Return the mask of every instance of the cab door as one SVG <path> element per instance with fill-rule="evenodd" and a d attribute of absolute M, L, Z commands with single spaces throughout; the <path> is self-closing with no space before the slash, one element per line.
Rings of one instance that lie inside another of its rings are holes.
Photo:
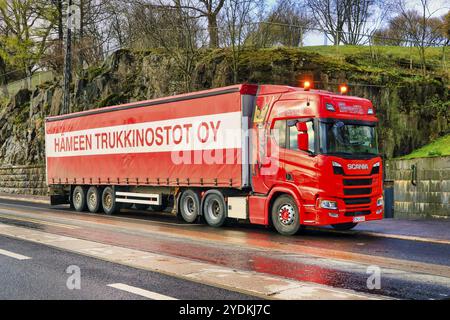
<path fill-rule="evenodd" d="M 257 130 L 258 147 L 256 156 L 257 160 L 254 170 L 252 183 L 254 192 L 265 194 L 270 190 L 275 183 L 281 180 L 284 180 L 283 160 L 286 143 L 286 120 L 275 120 L 272 127 L 268 126 L 264 128 L 262 127 Z"/>
<path fill-rule="evenodd" d="M 287 121 L 287 127 L 286 148 L 283 157 L 283 166 L 285 173 L 286 182 L 290 182 L 296 185 L 301 192 L 302 198 L 306 205 L 313 205 L 315 200 L 315 195 L 317 191 L 318 181 L 318 166 L 316 154 L 317 129 L 313 119 L 294 119 Z"/>

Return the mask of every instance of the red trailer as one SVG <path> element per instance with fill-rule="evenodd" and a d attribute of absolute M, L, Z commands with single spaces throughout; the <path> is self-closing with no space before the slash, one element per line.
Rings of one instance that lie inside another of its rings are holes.
<path fill-rule="evenodd" d="M 352 228 L 357 222 L 382 218 L 382 193 L 381 162 L 376 145 L 375 126 L 377 122 L 372 105 L 368 100 L 321 91 L 273 85 L 238 85 L 229 87 L 109 107 L 53 117 L 46 118 L 46 154 L 47 176 L 52 204 L 70 203 L 77 211 L 103 212 L 112 214 L 124 207 L 134 206 L 140 209 L 162 210 L 168 207 L 187 222 L 193 222 L 202 215 L 209 225 L 217 227 L 222 225 L 226 219 L 240 219 L 263 225 L 273 224 L 281 234 L 294 234 L 301 225 L 319 225 L 330 224 L 341 229 Z"/>

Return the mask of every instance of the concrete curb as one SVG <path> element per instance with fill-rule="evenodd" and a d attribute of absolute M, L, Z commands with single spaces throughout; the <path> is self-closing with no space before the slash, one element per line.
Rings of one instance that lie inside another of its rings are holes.
<path fill-rule="evenodd" d="M 25 202 L 42 204 L 46 204 L 50 205 L 50 201 L 48 198 L 47 200 L 43 199 L 36 199 L 25 197 L 16 196 L 12 196 L 0 195 L 0 200 L 4 199 L 5 200 L 21 201 Z"/>

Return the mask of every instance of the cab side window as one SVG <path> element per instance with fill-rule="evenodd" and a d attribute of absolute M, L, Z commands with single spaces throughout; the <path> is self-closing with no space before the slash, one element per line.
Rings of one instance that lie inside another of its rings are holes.
<path fill-rule="evenodd" d="M 307 128 L 308 140 L 308 150 L 312 153 L 316 152 L 315 151 L 315 135 L 313 121 L 306 121 L 305 123 Z M 298 140 L 297 142 L 298 136 L 298 130 L 295 124 L 291 126 L 289 126 L 289 131 L 288 129 L 289 137 L 289 145 L 288 147 L 289 149 L 298 151 Z"/>
<path fill-rule="evenodd" d="M 272 130 L 271 129 L 271 133 L 276 142 L 279 147 L 284 148 L 286 147 L 286 120 L 277 120 Z"/>

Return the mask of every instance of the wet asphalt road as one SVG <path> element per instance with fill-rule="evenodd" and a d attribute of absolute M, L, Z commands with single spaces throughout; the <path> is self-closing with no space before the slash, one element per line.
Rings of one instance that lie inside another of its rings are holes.
<path fill-rule="evenodd" d="M 450 268 L 450 245 L 425 242 L 368 236 L 360 234 L 336 234 L 328 231 L 306 230 L 298 236 L 286 238 L 264 228 L 240 224 L 218 229 L 214 229 L 204 225 L 187 225 L 170 216 L 153 213 L 147 213 L 132 211 L 123 212 L 119 217 L 73 213 L 64 207 L 50 209 L 45 205 L 0 200 L 0 223 L 9 224 L 106 243 L 120 245 L 130 248 L 176 256 L 244 270 L 257 271 L 303 281 L 313 282 L 335 287 L 349 289 L 403 299 L 450 299 Z M 34 215 L 32 220 L 25 221 L 14 218 L 13 210 L 36 213 L 46 221 L 66 223 L 82 226 L 82 229 L 69 230 L 42 223 Z M 367 288 L 367 266 L 372 264 L 370 257 L 374 258 L 375 264 L 382 269 L 381 289 L 374 291 Z M 146 272 L 128 268 L 137 272 L 134 277 L 132 271 L 127 271 L 129 281 Z M 427 266 L 427 275 L 416 268 L 414 264 Z M 92 260 L 93 265 L 112 264 L 78 256 L 82 259 Z M 152 274 L 148 281 L 141 281 L 138 283 L 151 283 L 158 274 Z M 68 253 L 60 252 L 62 265 L 67 264 L 63 256 Z M 0 273 L 6 268 L 0 259 Z M 105 294 L 105 298 L 119 298 Z M 164 276 L 170 281 L 181 281 Z M 231 294 L 221 292 L 217 296 Z M 204 299 L 201 295 L 192 298 Z M 22 246 L 27 246 L 27 242 L 22 242 Z M 241 298 L 230 295 L 228 298 Z M 115 265 L 119 268 L 127 268 Z"/>
<path fill-rule="evenodd" d="M 81 299 L 86 300 L 96 299 L 133 300 L 148 299 L 142 296 L 111 287 L 107 285 L 119 283 L 149 291 L 176 299 L 210 299 L 214 300 L 243 299 L 255 299 L 246 295 L 163 275 L 158 273 L 145 271 L 71 253 L 30 242 L 0 236 L 0 249 L 19 254 L 32 259 L 20 260 L 0 254 L 0 300 L 23 299 L 32 300 L 36 299 L 77 300 Z M 70 285 L 74 283 L 69 278 L 74 274 L 65 272 L 69 266 L 78 266 L 80 271 L 80 289 Z M 69 279 L 70 289 L 66 286 Z"/>

